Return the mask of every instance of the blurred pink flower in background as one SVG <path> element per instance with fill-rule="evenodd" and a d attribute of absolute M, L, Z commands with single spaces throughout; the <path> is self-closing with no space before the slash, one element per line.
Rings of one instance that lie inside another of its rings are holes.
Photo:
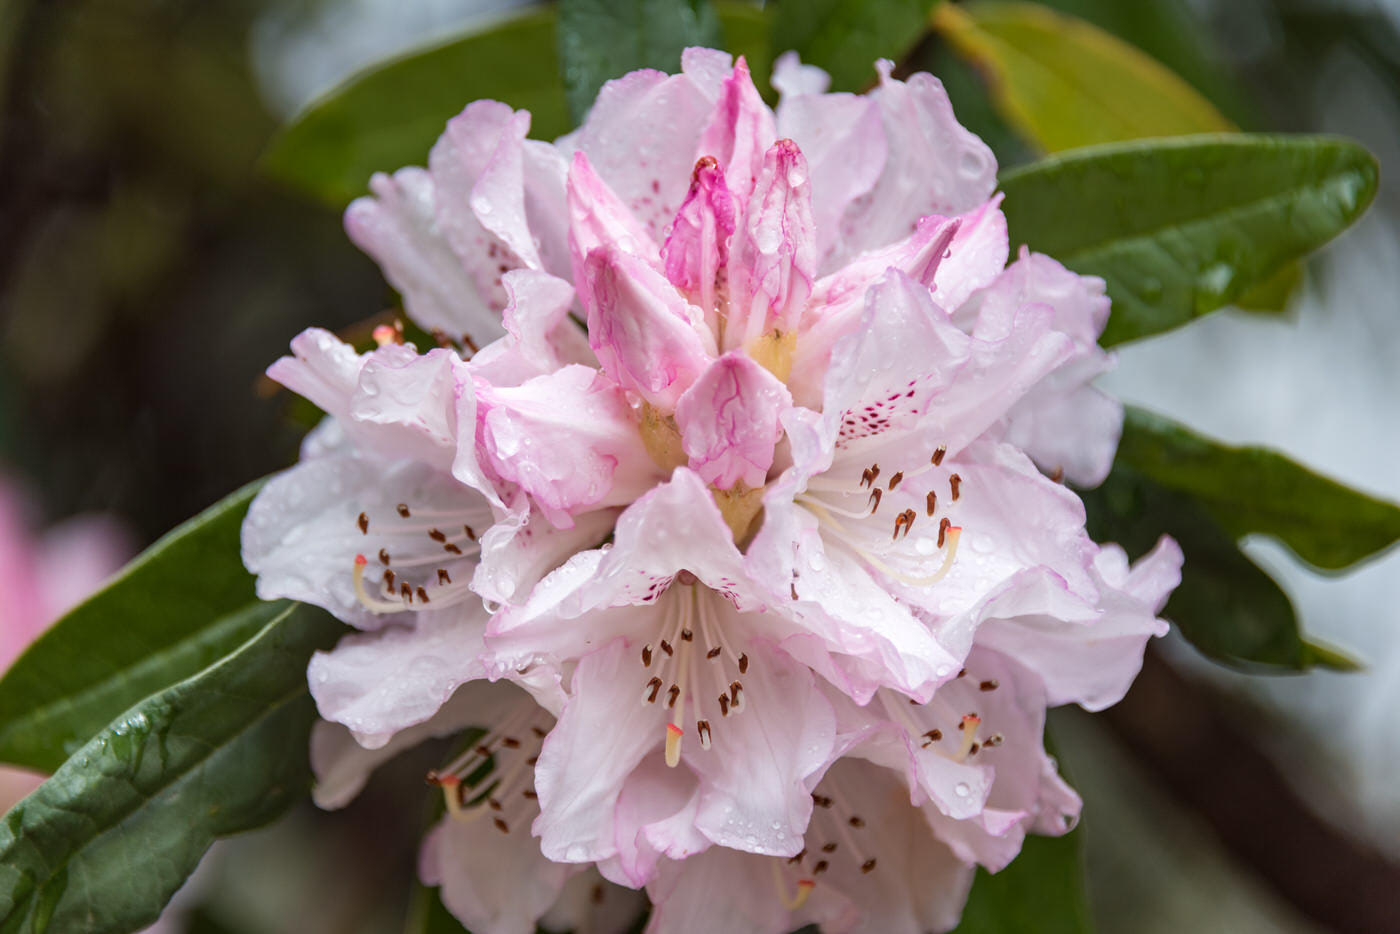
<path fill-rule="evenodd" d="M 0 589 L 0 672 L 7 670 L 22 653 L 53 622 L 96 589 L 137 551 L 134 537 L 121 521 L 109 515 L 89 514 L 70 518 L 44 530 L 37 530 L 33 506 L 26 500 L 21 483 L 0 473 L 0 566 L 6 570 Z M 0 766 L 0 813 L 7 810 L 39 784 L 42 777 L 21 769 Z"/>

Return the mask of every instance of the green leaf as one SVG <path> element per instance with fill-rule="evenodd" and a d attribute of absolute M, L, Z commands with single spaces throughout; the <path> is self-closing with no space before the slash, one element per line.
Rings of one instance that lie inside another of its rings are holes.
<path fill-rule="evenodd" d="M 1400 541 L 1400 507 L 1350 488 L 1299 465 L 1277 451 L 1255 446 L 1230 446 L 1202 436 L 1166 418 L 1129 407 L 1117 459 L 1166 489 L 1188 494 L 1205 509 L 1227 534 L 1238 538 L 1255 532 L 1274 536 L 1288 545 L 1298 556 L 1321 569 L 1343 569 Z"/>
<path fill-rule="evenodd" d="M 554 10 L 544 8 L 511 18 L 486 31 L 470 33 L 383 63 L 360 73 L 313 104 L 276 136 L 262 158 L 263 169 L 274 178 L 338 206 L 365 192 L 371 173 L 426 163 L 427 154 L 448 120 L 475 99 L 495 99 L 532 113 L 531 136 L 551 140 L 571 127 L 556 55 Z"/>
<path fill-rule="evenodd" d="M 1134 557 L 1148 551 L 1163 533 L 1177 539 L 1185 556 L 1181 582 L 1170 598 L 1164 613 L 1191 643 L 1208 656 L 1232 666 L 1261 671 L 1299 670 L 1314 666 L 1354 668 L 1355 664 L 1332 650 L 1304 641 L 1292 603 L 1275 582 L 1240 550 L 1231 536 L 1222 530 L 1203 505 L 1190 496 L 1164 487 L 1119 463 L 1102 486 L 1081 493 L 1088 513 L 1090 534 L 1095 540 L 1118 542 Z"/>
<path fill-rule="evenodd" d="M 604 82 L 636 69 L 653 68 L 671 72 L 679 71 L 681 51 L 690 46 L 722 47 L 720 22 L 709 0 L 559 0 L 558 51 L 569 107 L 576 123 L 583 120 Z"/>
<path fill-rule="evenodd" d="M 831 74 L 833 91 L 856 91 L 872 84 L 875 79 L 874 62 L 882 57 L 901 61 L 927 31 L 929 14 L 938 0 L 780 0 L 773 25 L 772 44 L 776 51 L 796 50 L 804 62 L 819 66 Z"/>
<path fill-rule="evenodd" d="M 312 651 L 330 645 L 344 628 L 323 612 L 304 606 L 284 604 L 281 613 L 238 651 L 200 673 L 137 703 L 75 753 L 47 782 L 8 813 L 0 824 L 0 933 L 122 934 L 152 922 L 216 838 L 265 824 L 306 793 L 311 779 L 305 750 L 315 708 L 306 689 L 305 668 Z"/>
<path fill-rule="evenodd" d="M 66 615 L 30 646 L 0 680 L 0 759 L 49 773 L 120 712 L 147 695 L 199 671 L 236 648 L 261 629 L 283 606 L 256 601 L 253 580 L 240 561 L 240 527 L 247 508 L 260 483 L 250 484 L 164 536 L 100 590 Z"/>
<path fill-rule="evenodd" d="M 1235 135 L 1192 136 L 1114 144 L 1071 151 L 1004 174 L 1001 180 L 1012 241 L 1050 255 L 1079 272 L 1103 276 L 1115 305 L 1101 342 L 1109 345 L 1166 331 L 1227 304 L 1344 230 L 1367 208 L 1375 194 L 1379 170 L 1373 156 L 1354 142 L 1328 137 Z"/>
<path fill-rule="evenodd" d="M 1083 882 L 1083 862 L 1080 850 L 1081 832 L 1076 831 L 1058 838 L 1028 836 L 1018 857 L 1007 868 L 993 875 L 980 868 L 956 934 L 1004 934 L 1015 931 L 1035 932 L 1039 934 L 1087 934 L 1092 931 Z"/>
<path fill-rule="evenodd" d="M 1008 120 L 1047 152 L 1149 137 L 1229 131 L 1232 124 L 1190 85 L 1150 56 L 1091 24 L 1028 2 L 980 2 L 940 7 L 934 21 L 939 31 L 959 52 L 977 64 L 989 80 L 995 100 Z"/>

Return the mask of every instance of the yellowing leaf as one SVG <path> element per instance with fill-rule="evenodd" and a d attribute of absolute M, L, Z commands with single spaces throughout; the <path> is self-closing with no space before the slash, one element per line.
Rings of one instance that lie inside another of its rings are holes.
<path fill-rule="evenodd" d="M 1143 52 L 1090 24 L 1031 3 L 1017 2 L 983 2 L 964 5 L 939 4 L 932 23 L 959 54 L 971 60 L 987 77 L 995 102 L 1008 121 L 1046 152 L 1134 139 L 1232 130 L 1230 122 L 1184 80 Z"/>

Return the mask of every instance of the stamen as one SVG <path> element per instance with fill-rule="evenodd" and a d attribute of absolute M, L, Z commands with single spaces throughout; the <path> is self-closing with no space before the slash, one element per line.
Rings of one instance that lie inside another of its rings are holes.
<path fill-rule="evenodd" d="M 893 493 L 903 479 L 904 475 L 902 471 L 895 473 L 890 479 L 888 483 L 888 490 Z"/>
<path fill-rule="evenodd" d="M 922 748 L 926 748 L 933 743 L 941 740 L 943 735 L 940 729 L 934 728 L 924 733 L 923 737 L 925 741 L 921 744 Z"/>
<path fill-rule="evenodd" d="M 354 562 L 354 570 L 352 575 L 354 590 L 357 598 L 364 607 L 372 612 L 381 613 L 395 613 L 403 611 L 405 607 L 397 603 L 393 603 L 375 598 L 366 589 L 364 583 L 364 570 L 367 560 L 363 554 L 356 554 Z"/>
<path fill-rule="evenodd" d="M 644 667 L 650 667 L 653 660 L 653 652 L 651 644 L 649 643 L 643 646 L 641 653 L 641 662 Z"/>
<path fill-rule="evenodd" d="M 367 535 L 369 527 L 369 517 L 365 512 L 361 512 L 358 517 L 357 524 L 362 534 L 366 534 Z"/>
<path fill-rule="evenodd" d="M 679 763 L 683 735 L 683 731 L 675 722 L 667 723 L 667 731 L 665 747 L 665 760 L 668 767 L 675 768 Z"/>
<path fill-rule="evenodd" d="M 789 897 L 783 877 L 780 862 L 775 858 L 771 863 L 773 870 L 774 881 L 782 904 L 789 911 L 796 911 L 802 908 L 815 886 L 815 880 L 808 878 L 802 878 L 797 881 L 796 894 Z"/>
<path fill-rule="evenodd" d="M 873 514 L 878 510 L 881 500 L 883 492 L 880 488 L 874 488 L 871 492 L 867 505 L 869 506 L 869 514 Z"/>
<path fill-rule="evenodd" d="M 396 506 L 397 513 L 403 518 L 411 518 L 410 508 L 405 504 L 401 503 Z"/>
<path fill-rule="evenodd" d="M 960 493 L 959 491 L 961 479 L 958 473 L 952 473 L 949 478 L 951 493 L 951 498 L 955 503 L 959 498 Z"/>
<path fill-rule="evenodd" d="M 987 692 L 995 690 L 999 687 L 999 682 L 994 679 L 990 679 L 979 682 L 979 690 L 983 692 Z"/>
<path fill-rule="evenodd" d="M 931 464 L 934 466 L 940 466 L 946 454 L 947 450 L 946 445 L 940 445 L 934 452 L 931 458 Z"/>
<path fill-rule="evenodd" d="M 944 547 L 946 536 L 951 527 L 951 520 L 945 516 L 940 522 L 939 527 L 939 533 L 937 541 L 937 547 Z"/>
<path fill-rule="evenodd" d="M 702 749 L 707 750 L 711 749 L 711 728 L 708 720 L 700 719 L 696 723 L 699 740 Z"/>
<path fill-rule="evenodd" d="M 440 585 L 447 585 L 451 584 L 451 577 L 446 569 L 439 568 L 437 571 L 437 580 Z"/>
<path fill-rule="evenodd" d="M 937 502 L 936 492 L 933 490 L 929 490 L 926 496 L 926 515 L 931 518 L 935 513 Z"/>
<path fill-rule="evenodd" d="M 655 703 L 663 683 L 659 677 L 653 677 L 644 688 L 642 698 L 642 704 L 647 705 Z"/>
<path fill-rule="evenodd" d="M 976 737 L 981 721 L 980 717 L 975 713 L 969 713 L 961 718 L 962 741 L 960 749 L 954 757 L 954 761 L 962 762 L 973 752 Z"/>

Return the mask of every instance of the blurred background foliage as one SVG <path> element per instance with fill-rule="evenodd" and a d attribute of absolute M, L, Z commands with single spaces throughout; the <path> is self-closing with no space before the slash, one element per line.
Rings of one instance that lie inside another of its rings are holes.
<path fill-rule="evenodd" d="M 26 478 L 39 517 L 50 521 L 91 509 L 123 515 L 147 542 L 242 483 L 291 463 L 305 422 L 260 375 L 304 326 L 354 329 L 395 303 L 377 271 L 342 235 L 338 211 L 365 170 L 353 163 L 310 194 L 280 159 L 285 121 L 353 72 L 423 42 L 443 44 L 444 59 L 415 81 L 448 114 L 493 90 L 449 81 L 453 37 L 516 3 L 489 0 L 0 0 L 0 468 Z M 1289 557 L 1265 544 L 1247 551 L 1282 578 L 1312 627 L 1356 649 L 1373 667 L 1363 676 L 1317 674 L 1262 687 L 1208 668 L 1176 642 L 1151 657 L 1141 686 L 1102 723 L 1069 713 L 1054 723 L 1062 752 L 1089 804 L 1084 828 L 1093 915 L 1101 932 L 1379 930 L 1376 919 L 1400 918 L 1400 792 L 1382 786 L 1400 765 L 1395 716 L 1400 685 L 1394 555 L 1376 563 L 1345 593 L 1296 570 Z M 804 33 L 795 19 L 787 33 L 816 52 L 851 42 L 900 57 L 901 71 L 929 70 L 943 78 L 962 121 L 992 144 L 1005 168 L 1070 145 L 1157 133 L 1227 129 L 1348 132 L 1359 137 L 1392 166 L 1400 120 L 1400 7 L 1377 0 L 1041 0 L 1038 4 L 943 4 L 925 29 L 927 3 L 910 3 L 914 22 L 848 24 L 829 35 Z M 1325 256 L 1240 302 L 1289 314 L 1258 321 L 1231 311 L 1208 331 L 1128 348 L 1114 390 L 1226 437 L 1277 443 L 1302 437 L 1292 454 L 1397 499 L 1400 437 L 1392 411 L 1397 335 L 1392 281 L 1358 274 L 1394 266 L 1400 190 L 1384 178 L 1375 214 L 1357 233 L 1350 265 Z M 420 822 L 394 790 L 412 786 L 436 756 L 431 748 L 380 777 L 350 810 L 333 816 L 311 811 L 216 851 L 181 902 L 197 931 L 394 931 Z M 1291 353 L 1323 375 L 1255 368 L 1230 354 L 1264 327 L 1304 347 Z M 553 38 L 526 30 L 502 66 L 554 76 Z M 1098 80 L 1127 71 L 1153 113 L 1125 112 L 1093 94 Z M 736 46 L 751 34 L 752 8 L 721 4 L 721 24 Z M 542 85 L 538 133 L 565 126 L 564 99 Z M 1060 82 L 1074 108 L 1058 114 L 1036 95 Z M 1352 434 L 1309 433 L 1306 400 L 1314 410 Z M 836 71 L 837 86 L 858 90 L 873 74 Z M 423 126 L 420 161 L 441 124 Z M 851 4 L 822 0 L 834 23 Z M 1211 394 L 1237 399 L 1212 418 Z M 803 3 L 776 4 L 780 23 Z M 377 152 L 384 169 L 409 160 Z"/>

